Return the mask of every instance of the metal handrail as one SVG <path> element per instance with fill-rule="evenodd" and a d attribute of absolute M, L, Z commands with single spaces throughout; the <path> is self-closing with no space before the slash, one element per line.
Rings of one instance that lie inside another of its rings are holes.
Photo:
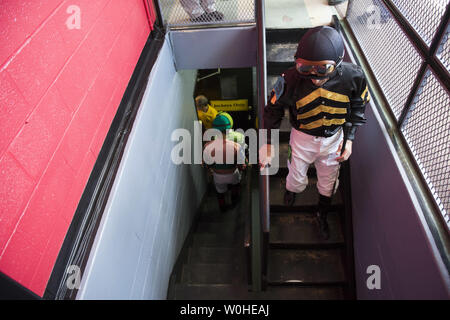
<path fill-rule="evenodd" d="M 266 67 L 265 29 L 264 8 L 264 0 L 255 1 L 255 7 L 257 26 L 258 42 L 257 53 L 258 95 L 258 106 L 257 110 L 258 120 L 258 129 L 264 129 L 263 115 L 265 106 L 267 102 L 266 78 L 267 74 Z M 260 259 L 261 267 L 261 272 L 260 279 L 263 291 L 265 289 L 267 281 L 268 242 L 270 229 L 270 211 L 269 188 L 269 176 L 265 175 L 259 174 L 258 183 L 259 181 L 259 217 L 261 237 Z"/>

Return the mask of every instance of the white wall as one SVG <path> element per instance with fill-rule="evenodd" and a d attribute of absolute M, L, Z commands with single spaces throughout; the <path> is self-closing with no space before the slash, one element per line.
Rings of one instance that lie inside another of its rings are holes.
<path fill-rule="evenodd" d="M 171 150 L 176 143 L 170 140 L 173 129 L 185 128 L 193 132 L 193 121 L 197 119 L 193 102 L 193 95 L 196 71 L 191 70 L 175 71 L 170 45 L 166 40 L 149 78 L 149 82 L 108 201 L 82 281 L 77 299 L 165 299 L 171 271 L 192 222 L 195 213 L 206 190 L 204 171 L 199 165 L 174 165 L 170 159 Z"/>

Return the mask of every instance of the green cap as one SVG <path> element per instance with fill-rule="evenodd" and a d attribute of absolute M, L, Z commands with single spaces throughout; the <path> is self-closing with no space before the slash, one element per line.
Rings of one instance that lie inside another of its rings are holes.
<path fill-rule="evenodd" d="M 213 121 L 213 128 L 217 129 L 223 132 L 227 130 L 232 128 L 232 121 L 230 121 L 230 117 L 223 114 L 224 113 L 219 113 L 215 118 Z"/>

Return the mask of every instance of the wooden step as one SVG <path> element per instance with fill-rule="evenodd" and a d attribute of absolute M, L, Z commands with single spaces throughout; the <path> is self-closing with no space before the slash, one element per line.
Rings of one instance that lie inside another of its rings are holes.
<path fill-rule="evenodd" d="M 183 266 L 181 282 L 187 284 L 206 284 L 211 285 L 232 284 L 233 276 L 234 272 L 234 268 L 233 264 L 204 264 L 196 263 L 194 264 L 187 264 Z"/>
<path fill-rule="evenodd" d="M 228 284 L 213 285 L 197 284 L 176 284 L 175 289 L 175 295 L 174 299 L 179 300 L 239 300 L 246 299 L 247 293 L 246 288 L 233 286 Z"/>
<path fill-rule="evenodd" d="M 269 61 L 266 63 L 267 71 L 267 75 L 280 75 L 290 68 L 295 66 L 294 61 L 286 62 L 273 62 Z"/>
<path fill-rule="evenodd" d="M 199 221 L 196 228 L 195 232 L 198 233 L 208 233 L 220 235 L 226 235 L 233 234 L 236 227 L 236 220 L 234 219 L 228 219 L 230 220 L 220 221 L 213 221 L 215 220 L 207 221 Z"/>
<path fill-rule="evenodd" d="M 234 249 L 230 248 L 212 247 L 194 247 L 189 249 L 188 262 L 191 263 L 229 263 L 233 260 Z"/>
<path fill-rule="evenodd" d="M 342 300 L 345 296 L 343 287 L 297 287 L 275 286 L 268 286 L 265 291 L 257 292 L 249 291 L 246 287 L 242 286 L 225 285 L 183 284 L 175 284 L 175 294 L 174 299 L 179 300 Z"/>
<path fill-rule="evenodd" d="M 280 205 L 284 206 L 285 182 L 286 181 L 285 177 L 271 176 L 269 181 L 270 187 L 270 205 Z M 296 199 L 294 205 L 304 205 L 317 205 L 319 197 L 316 185 L 317 178 L 309 178 L 308 185 L 304 191 L 296 195 Z"/>
<path fill-rule="evenodd" d="M 342 261 L 340 249 L 307 249 L 303 250 L 283 249 L 270 249 L 268 259 L 269 263 L 268 268 L 268 275 L 269 283 L 281 285 L 296 285 L 300 286 L 309 285 L 344 285 L 346 282 L 344 269 Z"/>
<path fill-rule="evenodd" d="M 288 62 L 292 63 L 296 60 L 294 57 L 297 49 L 298 43 L 296 42 L 286 42 L 284 43 L 273 43 L 267 44 L 266 49 L 266 60 L 272 62 Z"/>
<path fill-rule="evenodd" d="M 319 194 L 316 185 L 317 181 L 317 177 L 308 177 L 308 184 L 306 188 L 303 192 L 297 194 L 294 206 L 314 206 L 318 204 Z M 284 203 L 285 185 L 286 177 L 275 176 L 271 176 L 269 181 L 270 187 L 270 202 L 271 206 L 285 206 Z M 339 190 L 334 196 L 333 195 L 332 204 L 340 205 L 343 204 L 342 197 Z M 291 211 L 297 211 L 292 209 Z M 288 209 L 290 207 L 285 207 Z"/>
<path fill-rule="evenodd" d="M 250 292 L 249 295 L 252 299 L 275 300 L 341 300 L 345 298 L 345 292 L 343 287 L 341 286 L 323 287 L 325 286 L 307 287 L 285 286 L 275 286 L 269 285 L 266 290 L 259 293 L 254 293 Z"/>
<path fill-rule="evenodd" d="M 266 29 L 266 44 L 275 43 L 284 43 L 289 42 L 298 43 L 303 35 L 310 29 L 308 28 L 292 28 L 288 29 Z"/>
<path fill-rule="evenodd" d="M 270 221 L 270 244 L 272 248 L 276 247 L 295 248 L 323 248 L 342 247 L 344 244 L 344 239 L 340 222 L 339 214 L 331 211 L 328 215 L 328 222 L 330 230 L 330 238 L 325 240 L 320 236 L 315 213 L 277 213 L 271 214 Z"/>
<path fill-rule="evenodd" d="M 225 235 L 220 235 L 212 233 L 196 233 L 193 237 L 193 242 L 192 247 L 213 247 L 232 248 L 236 242 L 235 235 L 232 233 Z"/>
<path fill-rule="evenodd" d="M 224 212 L 220 211 L 218 203 L 214 209 L 215 210 L 206 211 L 202 212 L 199 216 L 199 223 L 203 222 L 206 223 L 221 223 L 227 225 L 233 224 L 235 222 L 239 215 L 238 205 L 233 208 L 229 209 L 228 209 Z M 217 203 L 217 199 L 213 200 Z"/>

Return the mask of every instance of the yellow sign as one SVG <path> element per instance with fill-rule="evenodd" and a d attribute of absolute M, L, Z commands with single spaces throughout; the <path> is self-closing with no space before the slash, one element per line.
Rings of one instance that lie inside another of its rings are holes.
<path fill-rule="evenodd" d="M 212 107 L 213 107 L 218 111 L 248 111 L 248 100 L 246 99 L 240 99 L 238 100 L 211 100 L 210 102 Z"/>

